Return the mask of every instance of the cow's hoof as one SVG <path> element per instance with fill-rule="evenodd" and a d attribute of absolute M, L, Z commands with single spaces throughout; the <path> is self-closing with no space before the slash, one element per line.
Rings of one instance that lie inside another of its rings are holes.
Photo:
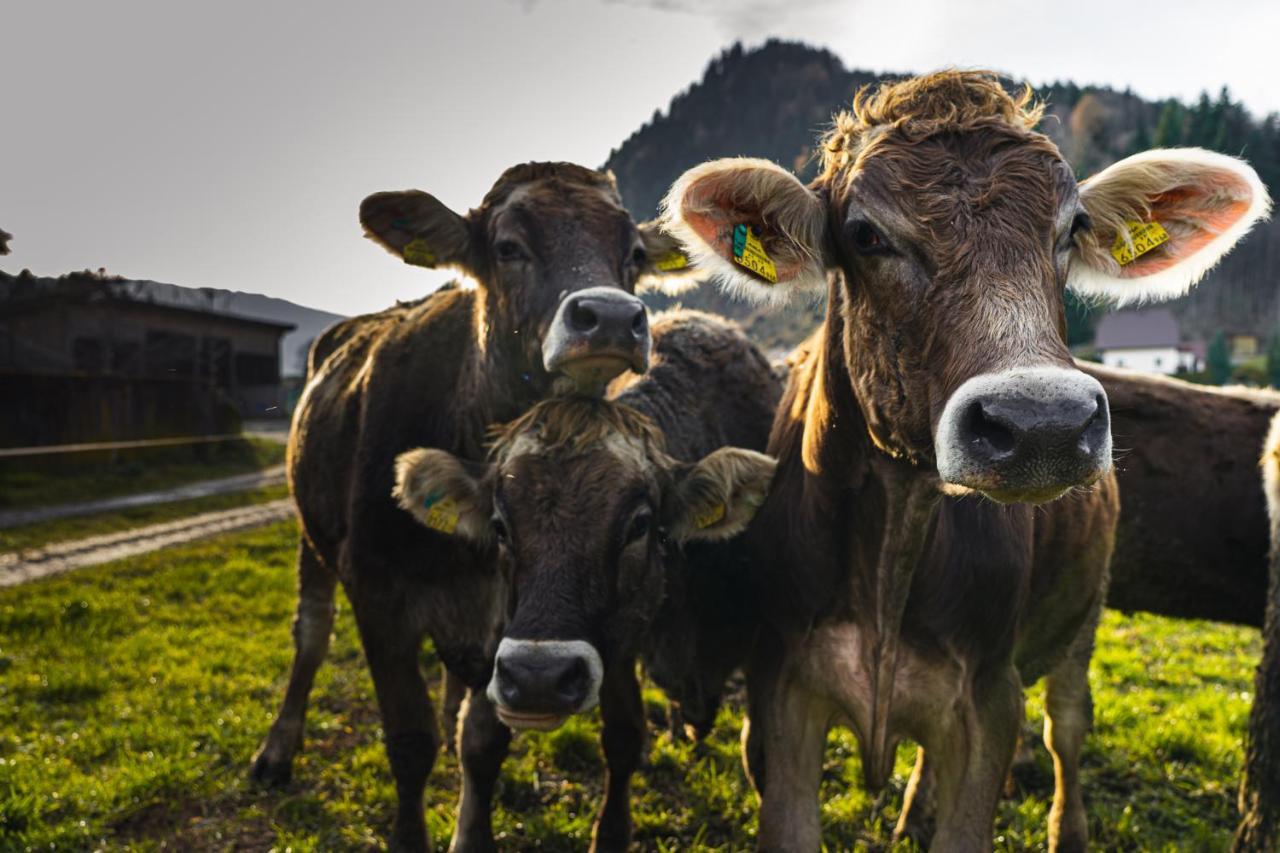
<path fill-rule="evenodd" d="M 259 753 L 255 758 L 250 769 L 250 778 L 253 783 L 268 788 L 279 788 L 288 785 L 291 780 L 292 767 L 290 761 L 272 761 L 265 751 Z"/>

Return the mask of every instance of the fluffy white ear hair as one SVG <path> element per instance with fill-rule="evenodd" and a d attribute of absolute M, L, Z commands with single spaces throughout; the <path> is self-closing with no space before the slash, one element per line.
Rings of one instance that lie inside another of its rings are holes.
<path fill-rule="evenodd" d="M 1120 305 L 1175 298 L 1185 294 L 1271 210 L 1271 200 L 1256 171 L 1241 159 L 1197 148 L 1154 149 L 1123 159 L 1080 184 L 1080 200 L 1094 223 L 1090 232 L 1078 236 L 1067 285 L 1081 295 L 1112 300 Z M 1169 235 L 1166 242 L 1122 265 L 1111 253 L 1117 240 L 1128 241 L 1130 222 L 1159 223 Z"/>
<path fill-rule="evenodd" d="M 695 266 L 711 273 L 723 290 L 751 301 L 784 304 L 795 294 L 822 292 L 827 284 L 824 259 L 825 207 L 822 198 L 808 189 L 794 175 L 768 160 L 752 158 L 727 158 L 704 163 L 685 172 L 672 187 L 662 205 L 662 226 L 682 244 Z M 733 229 L 744 224 L 752 228 L 776 268 L 777 282 L 771 282 L 734 262 Z"/>

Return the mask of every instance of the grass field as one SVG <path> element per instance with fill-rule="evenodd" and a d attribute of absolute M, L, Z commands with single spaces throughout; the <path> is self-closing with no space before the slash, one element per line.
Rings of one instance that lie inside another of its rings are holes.
<path fill-rule="evenodd" d="M 259 792 L 245 782 L 247 765 L 276 708 L 290 654 L 295 526 L 285 523 L 0 592 L 0 849 L 228 849 L 359 850 L 382 843 L 395 803 L 372 695 L 349 610 L 341 599 L 335 641 L 313 696 L 306 743 L 287 791 Z M 1097 722 L 1084 756 L 1086 789 L 1096 850 L 1219 850 L 1228 844 L 1259 636 L 1253 629 L 1107 613 L 1092 674 Z M 638 846 L 646 850 L 743 849 L 753 840 L 756 808 L 737 759 L 739 709 L 726 707 L 710 740 L 693 746 L 652 729 L 647 764 L 636 780 L 634 810 Z M 595 718 L 588 717 L 549 734 L 517 736 L 499 788 L 496 827 L 504 849 L 585 849 L 602 779 Z M 850 734 L 841 730 L 830 737 L 823 787 L 824 834 L 829 849 L 886 849 L 912 755 L 903 748 L 891 789 L 876 803 L 861 790 L 856 746 Z M 1041 850 L 1053 779 L 1047 755 L 1040 749 L 1034 766 L 1019 775 L 1019 789 L 999 809 L 998 850 Z M 451 833 L 457 762 L 442 756 L 430 780 L 427 797 L 431 830 L 442 845 Z M 1028 718 L 1040 725 L 1040 692 L 1029 693 Z M 645 694 L 654 720 L 662 715 L 660 693 Z M 439 667 L 427 649 L 424 663 L 436 678 Z"/>
<path fill-rule="evenodd" d="M 0 509 L 14 509 L 93 500 L 165 489 L 201 480 L 231 476 L 260 470 L 284 461 L 285 447 L 279 442 L 265 438 L 248 437 L 239 440 L 205 445 L 138 449 L 109 454 L 101 452 L 63 454 L 58 456 L 0 460 Z"/>

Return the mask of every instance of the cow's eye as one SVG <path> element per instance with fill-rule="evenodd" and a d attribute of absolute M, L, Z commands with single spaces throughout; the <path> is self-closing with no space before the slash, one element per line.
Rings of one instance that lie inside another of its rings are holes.
<path fill-rule="evenodd" d="M 1070 230 L 1070 236 L 1073 241 L 1077 234 L 1092 230 L 1092 220 L 1088 213 L 1081 211 L 1074 216 Z"/>
<path fill-rule="evenodd" d="M 525 258 L 525 253 L 520 244 L 512 240 L 500 240 L 495 245 L 494 250 L 497 260 L 501 262 L 511 262 L 521 260 Z"/>
<path fill-rule="evenodd" d="M 491 519 L 491 525 L 494 536 L 498 544 L 505 546 L 509 541 L 509 536 L 507 528 L 504 521 L 499 517 L 496 516 Z"/>
<path fill-rule="evenodd" d="M 628 544 L 636 541 L 646 536 L 649 532 L 651 528 L 651 514 L 646 511 L 637 515 L 632 521 L 628 531 L 626 540 Z"/>
<path fill-rule="evenodd" d="M 638 246 L 631 252 L 630 261 L 635 267 L 643 267 L 648 259 L 648 254 L 646 250 L 643 246 Z"/>
<path fill-rule="evenodd" d="M 865 220 L 854 224 L 851 234 L 852 245 L 859 254 L 883 254 L 891 251 L 891 247 L 878 229 Z"/>

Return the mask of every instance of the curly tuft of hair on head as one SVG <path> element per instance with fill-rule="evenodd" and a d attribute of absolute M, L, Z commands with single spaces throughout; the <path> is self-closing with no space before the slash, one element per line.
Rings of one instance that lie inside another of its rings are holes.
<path fill-rule="evenodd" d="M 855 94 L 850 110 L 835 115 L 832 128 L 821 139 L 822 167 L 818 182 L 826 182 L 854 163 L 875 139 L 890 131 L 910 143 L 941 132 L 960 131 L 992 123 L 1001 123 L 1029 131 L 1039 123 L 1045 110 L 1045 103 L 1037 101 L 1029 84 L 1016 98 L 1006 90 L 999 75 L 991 71 L 949 69 L 897 82 L 863 87 Z"/>

